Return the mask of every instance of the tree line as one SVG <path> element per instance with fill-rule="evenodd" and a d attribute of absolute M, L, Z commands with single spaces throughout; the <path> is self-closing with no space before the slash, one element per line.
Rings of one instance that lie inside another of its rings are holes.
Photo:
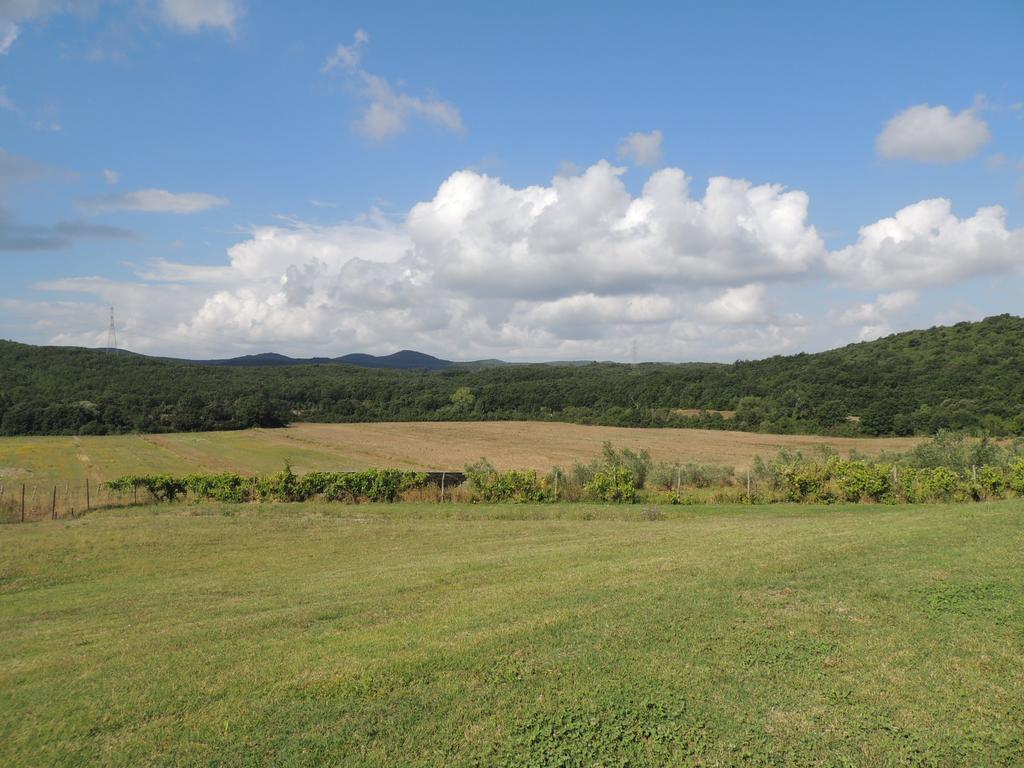
<path fill-rule="evenodd" d="M 343 422 L 431 420 L 546 420 L 615 426 L 682 427 L 839 435 L 930 435 L 941 429 L 973 430 L 995 435 L 1024 434 L 1024 319 L 1003 314 L 980 321 L 899 334 L 830 351 L 724 364 L 667 364 L 509 365 L 486 368 L 454 367 L 434 372 L 360 368 L 342 364 L 258 367 L 213 367 L 129 354 L 0 342 L 0 433 L 6 435 L 197 431 L 281 426 L 294 421 Z"/>

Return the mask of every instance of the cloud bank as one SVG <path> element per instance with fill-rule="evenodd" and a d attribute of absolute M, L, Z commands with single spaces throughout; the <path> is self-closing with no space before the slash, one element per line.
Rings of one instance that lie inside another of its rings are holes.
<path fill-rule="evenodd" d="M 644 359 L 720 359 L 793 351 L 822 322 L 787 309 L 782 293 L 802 284 L 809 290 L 831 283 L 883 291 L 874 300 L 828 315 L 837 327 L 859 326 L 855 339 L 887 334 L 895 321 L 917 305 L 916 286 L 945 284 L 979 275 L 1015 273 L 1024 266 L 1024 230 L 1009 230 L 1002 208 L 982 208 L 970 217 L 957 218 L 948 199 L 923 200 L 862 228 L 855 243 L 830 252 L 808 217 L 809 198 L 803 191 L 716 176 L 697 192 L 683 170 L 670 167 L 651 173 L 639 194 L 631 195 L 622 179 L 623 169 L 601 160 L 579 174 L 557 176 L 547 185 L 515 187 L 482 173 L 462 169 L 443 181 L 432 198 L 416 204 L 401 218 L 319 225 L 299 221 L 257 228 L 229 250 L 225 266 L 195 266 L 162 260 L 140 267 L 135 283 L 75 277 L 42 285 L 47 290 L 91 293 L 117 306 L 137 349 L 216 354 L 274 348 L 336 354 L 347 350 L 393 351 L 396 346 L 420 348 L 456 357 L 627 359 L 634 339 Z M 131 194 L 107 198 L 99 207 L 188 212 L 210 204 L 206 197 Z M 93 342 L 91 329 L 85 339 L 67 332 L 54 342 Z"/>

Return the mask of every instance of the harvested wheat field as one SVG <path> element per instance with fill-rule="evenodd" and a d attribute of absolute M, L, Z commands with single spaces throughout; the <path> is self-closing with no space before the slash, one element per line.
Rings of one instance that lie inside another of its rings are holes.
<path fill-rule="evenodd" d="M 914 438 L 841 438 L 814 436 L 777 435 L 709 430 L 620 428 L 544 422 L 418 422 L 408 423 L 338 424 L 302 424 L 276 433 L 305 447 L 313 445 L 346 457 L 355 467 L 388 466 L 415 468 L 459 468 L 483 456 L 499 467 L 547 469 L 554 465 L 569 466 L 575 461 L 588 459 L 598 454 L 604 441 L 611 441 L 615 446 L 649 450 L 655 460 L 709 463 L 746 467 L 758 456 L 772 456 L 781 448 L 806 451 L 822 445 L 830 445 L 845 454 L 853 449 L 869 455 L 910 449 L 918 440 Z"/>
<path fill-rule="evenodd" d="M 500 468 L 533 468 L 545 470 L 555 465 L 567 467 L 598 455 L 605 440 L 619 447 L 649 450 L 656 461 L 701 462 L 746 468 L 758 454 L 767 458 L 782 448 L 807 451 L 822 445 L 832 446 L 845 455 L 853 449 L 867 455 L 910 449 L 918 440 L 914 438 L 835 438 L 701 430 L 620 428 L 541 422 L 405 422 L 401 423 L 299 424 L 280 429 L 150 435 L 17 437 L 0 439 L 0 483 L 77 483 L 88 479 L 101 481 L 129 473 L 183 473 L 199 471 L 273 472 L 289 460 L 296 471 L 360 469 L 374 467 L 458 470 L 484 456 Z"/>

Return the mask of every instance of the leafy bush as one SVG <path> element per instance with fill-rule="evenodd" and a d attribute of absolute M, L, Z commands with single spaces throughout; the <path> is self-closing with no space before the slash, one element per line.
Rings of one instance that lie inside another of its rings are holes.
<path fill-rule="evenodd" d="M 955 470 L 941 466 L 919 470 L 919 479 L 921 491 L 923 501 L 948 501 L 953 499 L 957 492 L 963 490 L 962 480 Z"/>
<path fill-rule="evenodd" d="M 252 480 L 233 473 L 220 473 L 218 474 L 193 474 L 185 476 L 182 480 L 188 492 L 199 498 L 225 502 L 239 503 L 251 500 Z"/>
<path fill-rule="evenodd" d="M 186 493 L 187 487 L 182 479 L 163 474 L 154 475 L 130 475 L 105 483 L 108 488 L 115 491 L 122 492 L 133 489 L 142 488 L 148 492 L 156 500 L 160 502 L 172 502 Z"/>
<path fill-rule="evenodd" d="M 540 502 L 550 500 L 551 496 L 546 482 L 540 478 L 535 470 L 516 470 L 498 471 L 484 458 L 477 463 L 466 467 L 465 472 L 472 485 L 475 494 L 482 500 L 488 502 Z"/>
<path fill-rule="evenodd" d="M 1019 496 L 1024 496 L 1024 458 L 1018 460 L 1011 466 L 1007 481 L 1008 486 Z"/>
<path fill-rule="evenodd" d="M 619 467 L 596 472 L 593 479 L 585 488 L 591 497 L 600 501 L 634 503 L 637 499 L 637 490 L 634 476 L 628 467 Z"/>
<path fill-rule="evenodd" d="M 1003 496 L 1009 488 L 1010 479 L 1005 471 L 1000 467 L 994 466 L 982 466 L 977 470 L 975 480 L 982 493 L 984 498 L 999 498 Z"/>
<path fill-rule="evenodd" d="M 630 482 L 635 490 L 643 488 L 653 467 L 653 462 L 648 451 L 644 449 L 637 452 L 627 448 L 621 449 L 616 449 L 609 440 L 603 443 L 601 457 L 593 460 L 587 465 L 576 463 L 573 469 L 573 479 L 579 486 L 587 486 L 592 485 L 598 474 L 624 470 L 629 474 Z"/>
<path fill-rule="evenodd" d="M 345 500 L 358 501 L 364 498 L 372 502 L 394 502 L 405 491 L 425 484 L 428 478 L 428 474 L 391 469 L 372 469 L 358 472 L 334 473 L 327 478 L 322 492 L 326 500 Z"/>
<path fill-rule="evenodd" d="M 647 486 L 669 490 L 675 489 L 678 483 L 679 487 L 707 488 L 715 486 L 723 487 L 735 481 L 735 468 L 711 464 L 701 464 L 690 462 L 683 465 L 677 463 L 658 462 L 651 470 L 647 478 Z"/>
<path fill-rule="evenodd" d="M 877 502 L 892 500 L 892 466 L 887 464 L 874 464 L 863 461 L 833 461 L 831 467 L 841 499 L 848 502 L 865 500 Z"/>
<path fill-rule="evenodd" d="M 248 478 L 234 473 L 192 474 L 179 478 L 166 475 L 130 475 L 105 483 L 109 489 L 122 492 L 136 488 L 143 488 L 159 501 L 173 501 L 189 492 L 197 499 L 236 503 L 260 500 L 291 502 L 304 501 L 320 496 L 329 501 L 342 500 L 358 501 L 362 500 L 394 502 L 405 490 L 425 485 L 429 479 L 426 473 L 389 469 L 374 469 L 357 472 L 313 472 L 298 477 L 288 464 L 277 474 Z"/>

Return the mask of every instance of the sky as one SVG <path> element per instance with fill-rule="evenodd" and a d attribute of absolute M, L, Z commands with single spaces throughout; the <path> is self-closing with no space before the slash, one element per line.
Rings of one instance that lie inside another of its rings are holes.
<path fill-rule="evenodd" d="M 908 329 L 1024 312 L 1024 7 L 1019 0 L 836 3 L 802 2 L 541 3 L 256 2 L 252 0 L 0 0 L 0 337 L 35 344 L 106 346 L 110 307 L 115 307 L 118 346 L 149 354 L 203 358 L 271 351 L 300 356 L 415 349 L 450 359 L 728 361 L 827 349 Z"/>

